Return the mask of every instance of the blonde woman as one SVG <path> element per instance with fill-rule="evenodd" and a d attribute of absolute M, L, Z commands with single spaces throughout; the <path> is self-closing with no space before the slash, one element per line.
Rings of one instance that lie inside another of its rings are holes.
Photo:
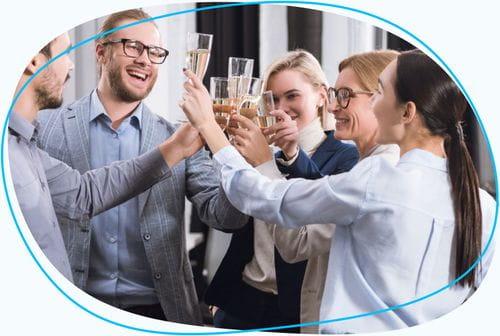
<path fill-rule="evenodd" d="M 234 234 L 229 248 L 205 296 L 205 302 L 213 306 L 214 322 L 215 327 L 242 329 L 248 329 L 300 323 L 301 319 L 301 284 L 303 279 L 306 263 L 290 264 L 284 261 L 274 247 L 271 227 L 264 222 L 255 218 L 252 225 L 247 225 L 245 230 Z M 335 139 L 333 131 L 325 131 L 323 124 L 332 119 L 327 112 L 327 91 L 328 83 L 319 63 L 309 52 L 298 50 L 288 53 L 271 64 L 266 72 L 265 79 L 265 89 L 273 91 L 276 106 L 286 114 L 288 121 L 281 123 L 284 128 L 275 132 L 284 138 L 294 132 L 301 149 L 308 157 L 314 154 L 315 176 L 335 174 L 347 171 L 359 160 L 355 147 Z M 254 141 L 263 140 L 258 147 L 270 156 L 268 145 L 259 130 L 259 137 Z M 243 152 L 247 147 L 235 129 L 235 145 Z M 290 159 L 281 153 L 279 160 L 284 163 Z M 256 168 L 265 174 L 268 167 L 264 165 Z M 298 328 L 284 330 L 290 332 L 299 332 Z"/>
<path fill-rule="evenodd" d="M 334 87 L 328 89 L 329 100 L 328 111 L 334 115 L 336 120 L 336 130 L 334 134 L 336 139 L 354 141 L 361 159 L 374 155 L 384 157 L 394 166 L 399 159 L 399 147 L 395 145 L 379 145 L 375 142 L 378 126 L 370 100 L 378 86 L 378 76 L 387 65 L 398 56 L 398 52 L 390 50 L 383 50 L 355 54 L 343 60 L 339 65 L 339 74 Z M 335 230 L 335 225 L 312 224 L 295 229 L 272 225 L 274 243 L 281 257 L 288 263 L 307 263 L 300 296 L 301 323 L 319 321 L 319 314 L 332 238 Z M 289 178 L 300 178 L 314 179 L 324 175 L 316 172 L 316 154 L 301 150 L 303 147 L 297 139 L 304 141 L 304 132 L 298 131 L 287 112 L 275 111 L 283 121 L 265 130 L 265 134 L 276 134 L 270 139 L 280 146 L 285 154 L 279 153 L 278 157 L 291 157 L 290 161 L 277 160 L 277 165 L 281 172 Z M 241 137 L 247 137 L 253 141 L 241 141 L 240 152 L 248 153 L 246 158 L 250 162 L 257 163 L 269 161 L 269 155 L 258 155 L 267 151 L 257 148 L 259 142 L 254 139 L 259 135 L 243 129 L 237 131 Z M 318 331 L 318 325 L 301 326 L 301 332 L 313 333 Z"/>
<path fill-rule="evenodd" d="M 341 140 L 352 140 L 356 145 L 361 160 L 368 156 L 379 155 L 387 159 L 392 164 L 396 164 L 399 159 L 399 147 L 395 145 L 378 145 L 375 141 L 378 126 L 370 100 L 377 89 L 378 84 L 377 79 L 382 70 L 399 55 L 396 51 L 385 50 L 374 51 L 353 55 L 343 60 L 338 67 L 339 73 L 334 87 L 328 89 L 329 97 L 328 110 L 336 117 L 335 138 Z M 273 237 L 275 245 L 283 259 L 291 264 L 307 260 L 307 266 L 302 284 L 301 299 L 301 323 L 319 321 L 319 314 L 332 238 L 335 230 L 335 225 L 314 224 L 291 230 L 281 226 L 274 225 Z M 312 165 L 310 157 L 303 156 L 288 166 L 278 163 L 281 172 L 287 174 L 287 178 L 308 178 L 309 166 Z M 311 325 L 300 328 L 303 332 L 312 333 L 318 332 L 318 325 Z M 275 132 L 272 128 L 266 132 Z"/>

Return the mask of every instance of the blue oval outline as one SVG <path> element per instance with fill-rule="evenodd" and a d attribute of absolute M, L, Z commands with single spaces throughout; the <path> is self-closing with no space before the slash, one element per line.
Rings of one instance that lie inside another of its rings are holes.
<path fill-rule="evenodd" d="M 480 261 L 491 244 L 496 227 L 499 205 L 498 206 L 499 196 L 497 191 L 496 198 L 496 207 L 494 223 L 487 244 L 474 264 L 460 276 L 445 286 L 426 295 L 405 303 L 376 311 L 327 320 L 282 326 L 269 327 L 256 329 L 215 332 L 174 332 L 145 329 L 131 326 L 108 319 L 93 312 L 76 301 L 57 285 L 41 265 L 26 241 L 13 210 L 11 201 L 8 193 L 4 167 L 5 145 L 5 137 L 11 112 L 20 95 L 34 78 L 50 64 L 66 54 L 79 47 L 100 37 L 125 28 L 146 22 L 189 13 L 232 7 L 237 7 L 266 4 L 283 4 L 288 5 L 301 4 L 330 7 L 353 12 L 370 17 L 388 24 L 403 32 L 417 41 L 429 52 L 438 59 L 440 64 L 445 68 L 460 88 L 467 99 L 480 126 L 481 131 L 486 141 L 491 159 L 495 178 L 495 190 L 498 190 L 498 180 L 496 167 L 491 145 L 483 124 L 471 99 L 464 87 L 454 73 L 443 60 L 434 50 L 415 35 L 399 25 L 377 15 L 351 7 L 329 3 L 313 1 L 256 1 L 254 2 L 236 3 L 210 6 L 201 8 L 196 8 L 174 12 L 127 24 L 83 40 L 65 51 L 52 58 L 27 80 L 13 99 L 2 128 L 2 134 L 0 156 L 0 163 L 4 190 L 11 215 L 24 244 L 41 271 L 63 296 L 83 310 L 93 316 L 108 323 L 131 330 L 156 334 L 173 335 L 214 335 L 231 334 L 261 331 L 268 331 L 338 322 L 382 313 L 399 309 L 424 300 L 437 294 L 454 285 L 475 268 Z"/>

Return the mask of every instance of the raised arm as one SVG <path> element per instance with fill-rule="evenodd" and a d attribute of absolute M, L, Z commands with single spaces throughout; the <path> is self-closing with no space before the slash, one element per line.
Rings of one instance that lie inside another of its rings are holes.
<path fill-rule="evenodd" d="M 203 144 L 196 130 L 187 124 L 179 128 L 175 134 L 157 148 L 151 151 L 131 160 L 115 162 L 109 166 L 89 171 L 83 174 L 65 164 L 51 157 L 45 152 L 40 149 L 40 157 L 43 163 L 55 211 L 59 215 L 74 219 L 86 219 L 117 205 L 143 192 L 162 179 L 171 175 L 170 168 L 186 157 L 190 156 L 201 148 Z"/>
<path fill-rule="evenodd" d="M 357 166 L 357 171 L 323 178 L 314 181 L 298 179 L 285 181 L 273 180 L 263 176 L 253 169 L 235 149 L 231 147 L 215 120 L 208 92 L 199 79 L 190 71 L 184 71 L 188 78 L 184 85 L 186 92 L 183 97 L 184 101 L 181 106 L 191 122 L 201 133 L 214 154 L 214 158 L 221 164 L 221 181 L 228 198 L 233 205 L 245 214 L 261 219 L 267 222 L 290 227 L 296 227 L 313 223 L 321 224 L 334 222 L 338 225 L 350 225 L 358 215 L 365 199 L 368 182 L 372 174 L 371 167 L 371 160 L 365 160 L 365 164 Z"/>
<path fill-rule="evenodd" d="M 328 224 L 334 222 L 338 225 L 350 225 L 359 214 L 365 200 L 368 182 L 378 169 L 371 169 L 371 160 L 356 166 L 351 172 L 314 180 L 295 179 L 286 181 L 280 180 L 272 180 L 260 174 L 246 163 L 234 148 L 226 147 L 216 153 L 214 157 L 222 166 L 222 183 L 228 197 L 233 205 L 245 213 L 271 223 L 294 228 L 309 224 Z"/>
<path fill-rule="evenodd" d="M 188 198 L 192 203 L 198 214 L 200 219 L 208 226 L 224 231 L 233 231 L 242 228 L 248 221 L 248 217 L 233 207 L 227 198 L 220 182 L 219 172 L 220 168 L 218 164 L 211 159 L 207 151 L 202 149 L 202 150 L 190 158 L 186 160 L 186 194 Z"/>
<path fill-rule="evenodd" d="M 321 178 L 327 175 L 343 173 L 350 170 L 359 160 L 359 156 L 356 149 L 353 147 L 345 147 L 340 150 L 336 157 L 331 159 L 337 160 L 337 164 L 333 165 L 333 170 L 325 174 L 316 164 L 303 150 L 299 149 L 297 156 L 291 164 L 285 165 L 280 162 L 282 160 L 277 160 L 278 167 L 282 173 L 287 174 L 289 178 L 296 178 L 300 177 L 310 179 L 314 179 Z M 276 157 L 286 161 L 286 158 L 282 152 L 278 152 Z"/>

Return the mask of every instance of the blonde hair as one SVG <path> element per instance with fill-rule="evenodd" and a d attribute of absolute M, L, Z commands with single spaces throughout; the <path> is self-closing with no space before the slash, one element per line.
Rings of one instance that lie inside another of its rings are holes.
<path fill-rule="evenodd" d="M 380 74 L 390 62 L 396 59 L 400 53 L 393 50 L 376 50 L 352 55 L 340 62 L 338 69 L 339 73 L 344 69 L 349 68 L 353 70 L 359 79 L 363 90 L 373 92 L 377 90 L 378 86 L 378 77 Z"/>
<path fill-rule="evenodd" d="M 303 74 L 314 88 L 319 90 L 322 86 L 326 90 L 329 85 L 325 73 L 324 73 L 318 60 L 310 53 L 304 50 L 298 49 L 299 50 L 290 51 L 283 56 L 275 60 L 267 69 L 264 76 L 264 88 L 267 88 L 267 83 L 270 77 L 286 70 L 292 70 L 297 71 Z M 334 120 L 327 110 L 327 103 L 326 101 L 322 106 L 318 107 L 318 115 L 321 119 L 322 125 L 325 130 L 334 129 Z"/>

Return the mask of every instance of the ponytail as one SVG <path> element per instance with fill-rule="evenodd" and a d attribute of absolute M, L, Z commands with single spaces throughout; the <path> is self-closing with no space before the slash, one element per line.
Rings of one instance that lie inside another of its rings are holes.
<path fill-rule="evenodd" d="M 445 143 L 445 148 L 448 159 L 448 168 L 451 182 L 455 219 L 456 256 L 455 277 L 457 278 L 463 274 L 475 263 L 481 252 L 482 222 L 482 215 L 480 206 L 479 189 L 479 180 L 470 155 L 465 143 L 461 124 L 458 123 L 449 127 L 447 132 L 449 137 Z M 474 288 L 476 277 L 476 272 L 472 271 L 460 280 L 459 284 L 463 286 L 468 285 Z"/>
<path fill-rule="evenodd" d="M 398 56 L 395 84 L 395 93 L 400 102 L 412 101 L 416 104 L 418 113 L 422 118 L 425 125 L 431 134 L 443 137 L 445 141 L 445 149 L 448 159 L 448 164 L 455 219 L 455 261 L 455 278 L 463 276 L 458 283 L 462 286 L 474 286 L 476 281 L 476 271 L 471 271 L 466 276 L 462 275 L 476 262 L 480 255 L 482 246 L 482 217 L 479 193 L 479 180 L 465 142 L 461 122 L 468 104 L 460 90 L 450 77 L 431 59 L 421 52 L 417 50 L 403 53 Z"/>

